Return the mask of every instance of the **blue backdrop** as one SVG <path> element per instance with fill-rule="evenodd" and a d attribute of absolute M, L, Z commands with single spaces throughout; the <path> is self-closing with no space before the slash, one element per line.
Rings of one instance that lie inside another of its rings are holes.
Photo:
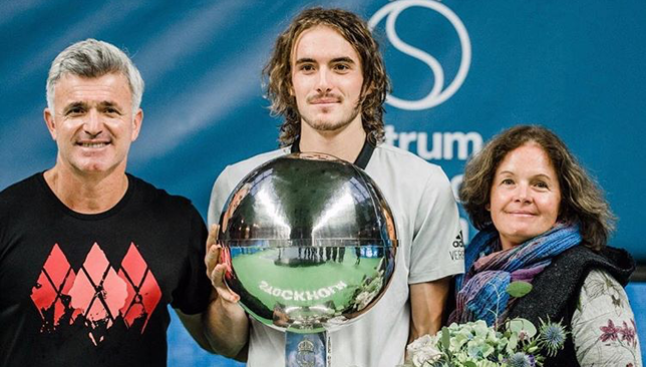
<path fill-rule="evenodd" d="M 269 117 L 259 77 L 277 33 L 285 27 L 292 16 L 308 5 L 339 6 L 357 12 L 370 20 L 381 43 L 394 90 L 387 106 L 388 143 L 407 149 L 443 167 L 457 188 L 465 161 L 494 134 L 511 125 L 531 123 L 545 125 L 558 133 L 602 186 L 619 220 L 612 244 L 629 250 L 642 264 L 646 261 L 641 212 L 646 205 L 640 182 L 646 181 L 646 154 L 643 147 L 646 119 L 643 87 L 646 83 L 646 4 L 643 0 L 547 1 L 385 0 L 309 2 L 285 1 L 159 1 L 127 0 L 103 2 L 42 0 L 0 1 L 0 110 L 3 118 L 0 127 L 0 189 L 37 171 L 53 166 L 56 152 L 41 116 L 45 103 L 45 82 L 50 62 L 66 45 L 90 37 L 105 40 L 128 50 L 147 83 L 143 101 L 145 116 L 142 133 L 130 152 L 129 171 L 172 193 L 188 196 L 205 216 L 212 183 L 225 165 L 276 147 L 278 120 Z M 210 358 L 206 365 L 217 365 L 221 360 Z"/>

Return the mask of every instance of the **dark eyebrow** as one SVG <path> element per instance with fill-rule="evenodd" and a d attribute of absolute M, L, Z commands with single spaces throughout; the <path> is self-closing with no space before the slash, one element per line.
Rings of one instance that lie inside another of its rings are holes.
<path fill-rule="evenodd" d="M 69 113 L 72 109 L 81 108 L 87 109 L 88 107 L 87 103 L 83 102 L 75 102 L 71 103 L 64 107 L 63 114 L 65 114 Z"/>
<path fill-rule="evenodd" d="M 296 60 L 295 65 L 306 63 L 316 63 L 316 61 L 314 59 L 310 58 L 303 58 Z"/>
<path fill-rule="evenodd" d="M 542 173 L 540 173 L 536 175 L 535 174 L 534 178 L 541 178 L 545 179 L 549 181 L 553 181 L 551 177 L 549 175 Z"/>
<path fill-rule="evenodd" d="M 342 62 L 351 64 L 355 64 L 355 63 L 351 58 L 347 57 L 338 57 L 340 58 L 335 58 L 330 61 L 333 63 L 337 63 Z"/>
<path fill-rule="evenodd" d="M 543 173 L 539 173 L 537 174 L 532 176 L 532 178 L 541 178 L 546 179 L 550 181 L 552 181 L 552 179 L 547 174 Z M 498 175 L 506 175 L 515 176 L 515 174 L 513 172 L 509 171 L 503 171 L 498 173 L 500 174 Z"/>
<path fill-rule="evenodd" d="M 117 114 L 122 115 L 122 109 L 120 105 L 111 101 L 103 101 L 98 104 L 98 108 L 102 109 L 111 108 L 115 110 Z"/>
<path fill-rule="evenodd" d="M 330 63 L 338 63 L 342 62 L 350 64 L 355 64 L 355 63 L 350 57 L 346 57 L 344 56 L 342 57 L 338 57 L 331 60 Z M 302 59 L 298 59 L 295 63 L 295 65 L 297 65 L 305 63 L 317 63 L 315 59 L 309 58 L 300 58 Z"/>
<path fill-rule="evenodd" d="M 110 101 L 103 101 L 98 104 L 99 107 L 113 107 L 119 109 L 120 109 L 119 103 L 118 105 L 117 103 Z"/>

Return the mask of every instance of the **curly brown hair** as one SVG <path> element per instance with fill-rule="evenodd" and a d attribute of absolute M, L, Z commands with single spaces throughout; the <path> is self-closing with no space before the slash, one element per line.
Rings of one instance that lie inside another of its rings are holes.
<path fill-rule="evenodd" d="M 383 104 L 390 89 L 390 85 L 378 44 L 372 36 L 365 21 L 352 12 L 340 9 L 326 9 L 318 7 L 304 10 L 294 18 L 286 30 L 280 34 L 276 41 L 272 56 L 263 70 L 263 75 L 266 87 L 266 97 L 271 103 L 270 107 L 273 117 L 282 115 L 285 119 L 280 129 L 279 141 L 281 146 L 287 146 L 292 144 L 300 133 L 301 123 L 301 117 L 297 108 L 295 97 L 291 95 L 292 86 L 291 73 L 292 69 L 291 58 L 294 45 L 301 34 L 307 29 L 321 25 L 329 27 L 335 30 L 351 44 L 359 56 L 362 68 L 363 82 L 361 97 L 359 103 L 363 127 L 370 138 L 377 142 L 382 142 L 384 138 L 384 127 L 382 119 L 384 111 Z"/>
<path fill-rule="evenodd" d="M 510 128 L 496 136 L 477 154 L 467 164 L 462 184 L 459 191 L 459 197 L 474 226 L 478 229 L 483 229 L 492 223 L 490 212 L 486 209 L 490 201 L 490 194 L 496 170 L 508 153 L 527 143 L 536 143 L 545 151 L 551 162 L 558 178 L 561 192 L 561 198 L 558 221 L 578 225 L 583 239 L 583 244 L 593 250 L 598 251 L 607 245 L 608 238 L 614 227 L 615 218 L 599 187 L 571 153 L 561 139 L 548 129 L 539 126 L 523 125 Z"/>

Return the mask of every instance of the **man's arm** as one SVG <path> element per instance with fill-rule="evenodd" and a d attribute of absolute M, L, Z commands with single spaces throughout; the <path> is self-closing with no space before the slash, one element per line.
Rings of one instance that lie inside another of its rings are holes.
<path fill-rule="evenodd" d="M 452 276 L 464 272 L 463 247 L 459 214 L 457 206 L 449 180 L 439 166 L 431 166 L 419 202 L 415 219 L 415 232 L 411 249 L 409 279 L 411 314 L 409 342 L 426 334 L 434 335 L 440 330 L 443 320 L 443 316 L 450 290 Z"/>
<path fill-rule="evenodd" d="M 244 348 L 248 334 L 248 320 L 244 311 L 237 303 L 239 297 L 228 289 L 223 280 L 223 276 L 226 271 L 226 264 L 219 264 L 220 248 L 216 244 L 218 229 L 217 224 L 208 235 L 202 223 L 200 241 L 203 247 L 206 242 L 206 253 L 202 259 L 206 265 L 204 269 L 209 280 L 204 279 L 204 285 L 208 286 L 207 282 L 211 281 L 210 294 L 207 307 L 202 313 L 194 314 L 187 314 L 175 307 L 175 311 L 185 328 L 201 348 L 211 353 L 217 353 L 230 358 L 235 358 L 239 360 L 246 359 L 246 352 Z M 212 275 L 218 279 L 214 282 Z M 220 298 L 218 292 L 223 293 Z"/>
<path fill-rule="evenodd" d="M 212 346 L 212 345 L 217 345 L 218 341 L 214 339 L 210 340 L 209 336 L 218 332 L 209 330 L 214 327 L 214 315 L 211 314 L 212 310 L 218 311 L 213 305 L 214 299 L 205 313 L 193 315 L 186 314 L 177 309 L 175 311 L 185 328 L 202 349 L 210 353 L 217 353 L 242 362 L 245 362 L 247 358 L 247 348 L 244 348 L 235 355 L 230 355 Z M 216 294 L 214 289 L 213 293 L 215 298 Z"/>
<path fill-rule="evenodd" d="M 193 339 L 196 341 L 201 348 L 211 353 L 215 352 L 208 341 L 204 332 L 202 321 L 202 314 L 190 315 L 184 313 L 177 309 L 174 309 L 180 320 Z"/>
<path fill-rule="evenodd" d="M 228 288 L 224 281 L 224 275 L 227 269 L 227 265 L 220 262 L 220 253 L 222 249 L 216 242 L 219 229 L 218 225 L 212 225 L 207 241 L 207 249 L 205 260 L 207 271 L 207 275 L 211 281 L 214 288 L 208 309 L 202 316 L 202 322 L 204 326 L 204 336 L 214 351 L 224 356 L 242 361 L 246 360 L 246 347 L 249 336 L 249 321 L 246 313 L 238 303 L 240 297 Z"/>
<path fill-rule="evenodd" d="M 408 343 L 426 334 L 434 335 L 440 330 L 442 323 L 444 307 L 449 293 L 450 281 L 451 277 L 447 277 L 430 282 L 410 284 L 411 317 L 411 324 Z"/>

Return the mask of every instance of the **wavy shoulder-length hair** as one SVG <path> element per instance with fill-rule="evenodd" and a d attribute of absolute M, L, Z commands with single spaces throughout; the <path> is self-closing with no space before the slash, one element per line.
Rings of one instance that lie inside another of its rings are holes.
<path fill-rule="evenodd" d="M 478 153 L 467 164 L 459 195 L 460 199 L 474 226 L 478 229 L 482 229 L 493 223 L 487 207 L 490 202 L 490 194 L 496 170 L 509 152 L 527 143 L 536 143 L 546 152 L 558 178 L 561 194 L 561 198 L 558 221 L 579 225 L 584 245 L 598 252 L 605 246 L 614 227 L 615 218 L 599 187 L 571 153 L 561 139 L 548 129 L 539 126 L 523 125 L 510 128 L 496 136 Z"/>
<path fill-rule="evenodd" d="M 300 133 L 301 117 L 297 108 L 295 97 L 290 92 L 293 88 L 291 77 L 292 68 L 291 59 L 294 46 L 299 37 L 305 30 L 321 25 L 334 29 L 350 43 L 360 57 L 363 79 L 362 93 L 359 102 L 363 127 L 370 138 L 377 142 L 384 141 L 384 127 L 382 119 L 384 111 L 383 104 L 390 87 L 381 53 L 378 44 L 371 34 L 365 21 L 352 12 L 340 9 L 326 9 L 318 7 L 304 10 L 294 18 L 286 30 L 280 34 L 276 41 L 272 56 L 263 70 L 263 77 L 266 88 L 266 97 L 271 103 L 270 108 L 273 116 L 284 116 L 284 121 L 280 129 L 279 141 L 281 146 L 287 146 L 292 144 Z"/>

